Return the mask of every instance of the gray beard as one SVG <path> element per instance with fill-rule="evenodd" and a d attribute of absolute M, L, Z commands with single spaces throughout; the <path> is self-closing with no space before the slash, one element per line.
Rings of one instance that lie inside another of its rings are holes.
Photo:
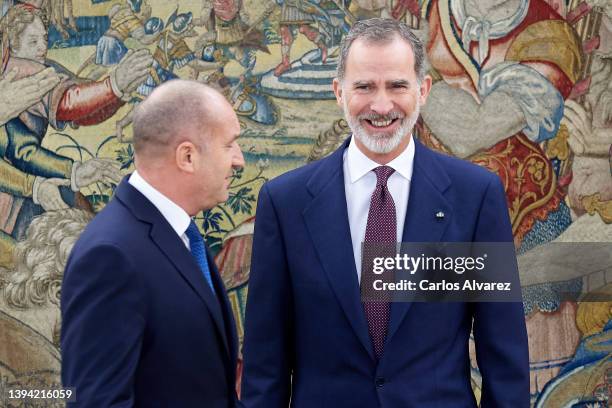
<path fill-rule="evenodd" d="M 395 149 L 404 141 L 406 137 L 410 137 L 415 124 L 418 119 L 420 112 L 420 106 L 418 101 L 415 109 L 410 116 L 402 118 L 400 127 L 390 134 L 383 134 L 380 136 L 371 136 L 368 132 L 360 123 L 359 119 L 349 114 L 349 112 L 346 99 L 344 101 L 344 116 L 355 138 L 358 140 L 370 151 L 377 154 L 387 154 Z"/>

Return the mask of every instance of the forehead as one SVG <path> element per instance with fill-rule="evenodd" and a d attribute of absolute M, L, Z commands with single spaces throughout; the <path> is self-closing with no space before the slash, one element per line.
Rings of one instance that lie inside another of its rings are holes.
<path fill-rule="evenodd" d="M 416 78 L 416 74 L 414 70 L 414 55 L 411 47 L 409 43 L 396 35 L 392 40 L 384 42 L 373 42 L 362 39 L 357 39 L 350 47 L 346 62 L 345 78 L 350 81 L 359 80 L 365 80 L 383 77 L 388 79 L 395 78 Z"/>
<path fill-rule="evenodd" d="M 211 115 L 214 119 L 210 126 L 213 130 L 215 135 L 219 135 L 223 141 L 232 140 L 238 136 L 241 130 L 239 121 L 231 105 L 227 104 L 220 107 L 215 112 L 211 112 Z"/>
<path fill-rule="evenodd" d="M 37 15 L 31 23 L 27 24 L 21 34 L 22 37 L 32 37 L 36 36 L 37 37 L 46 34 L 46 29 L 41 19 Z"/>

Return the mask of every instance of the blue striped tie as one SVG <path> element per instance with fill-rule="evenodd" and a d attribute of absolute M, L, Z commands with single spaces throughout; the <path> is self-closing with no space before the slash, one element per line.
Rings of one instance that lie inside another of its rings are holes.
<path fill-rule="evenodd" d="M 186 234 L 189 240 L 191 253 L 199 266 L 214 295 L 215 292 L 208 263 L 203 239 L 195 223 L 191 221 L 189 226 L 186 231 Z"/>

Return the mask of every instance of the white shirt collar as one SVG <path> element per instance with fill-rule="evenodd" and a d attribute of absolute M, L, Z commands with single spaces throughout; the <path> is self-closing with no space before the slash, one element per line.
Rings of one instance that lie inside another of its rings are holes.
<path fill-rule="evenodd" d="M 191 221 L 191 219 L 187 212 L 171 200 L 156 189 L 140 176 L 137 171 L 134 171 L 128 181 L 130 184 L 140 192 L 159 210 L 162 215 L 181 238 L 183 237 Z"/>
<path fill-rule="evenodd" d="M 353 136 L 349 144 L 347 151 L 347 157 L 349 177 L 351 184 L 355 183 L 369 172 L 381 165 L 366 156 L 358 147 Z M 386 165 L 391 167 L 401 176 L 410 181 L 412 176 L 415 147 L 412 134 L 409 143 L 405 150 L 397 157 Z"/>

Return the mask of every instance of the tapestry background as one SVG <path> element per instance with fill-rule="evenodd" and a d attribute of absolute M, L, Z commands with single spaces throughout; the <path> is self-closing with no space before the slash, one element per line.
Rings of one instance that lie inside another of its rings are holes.
<path fill-rule="evenodd" d="M 612 242 L 612 0 L 537 0 L 181 0 L 170 2 L 151 0 L 0 0 L 2 49 L 0 93 L 0 240 L 0 406 L 26 406 L 7 399 L 6 388 L 59 386 L 59 293 L 64 265 L 71 248 L 83 227 L 113 197 L 112 168 L 105 159 L 118 163 L 123 176 L 134 170 L 130 112 L 157 84 L 175 77 L 195 79 L 220 88 L 239 114 L 242 130 L 240 141 L 247 167 L 233 176 L 229 201 L 195 217 L 217 261 L 229 293 L 242 341 L 257 193 L 264 181 L 330 153 L 348 136 L 348 127 L 331 91 L 340 40 L 355 20 L 377 16 L 405 20 L 426 42 L 434 88 L 414 132 L 426 145 L 480 164 L 499 174 L 505 185 L 519 261 L 530 347 L 532 402 L 537 407 L 605 407 L 612 396 L 612 302 L 588 301 L 591 293 L 612 295 L 612 275 L 606 252 L 557 251 L 551 242 Z M 66 77 L 25 111 L 12 109 L 16 96 L 29 89 L 8 87 L 9 83 L 34 75 L 47 65 Z M 146 49 L 154 55 L 155 64 L 144 81 L 126 84 L 122 79 L 135 77 L 134 50 Z M 63 103 L 75 84 L 83 86 L 81 107 L 72 110 Z M 100 92 L 111 76 L 123 95 L 121 100 Z M 587 272 L 573 268 L 577 258 L 596 260 Z M 471 381 L 477 397 L 480 391 L 480 375 L 474 362 Z M 541 269 L 542 262 L 556 264 L 555 268 Z M 553 254 L 543 262 L 541 254 Z"/>

